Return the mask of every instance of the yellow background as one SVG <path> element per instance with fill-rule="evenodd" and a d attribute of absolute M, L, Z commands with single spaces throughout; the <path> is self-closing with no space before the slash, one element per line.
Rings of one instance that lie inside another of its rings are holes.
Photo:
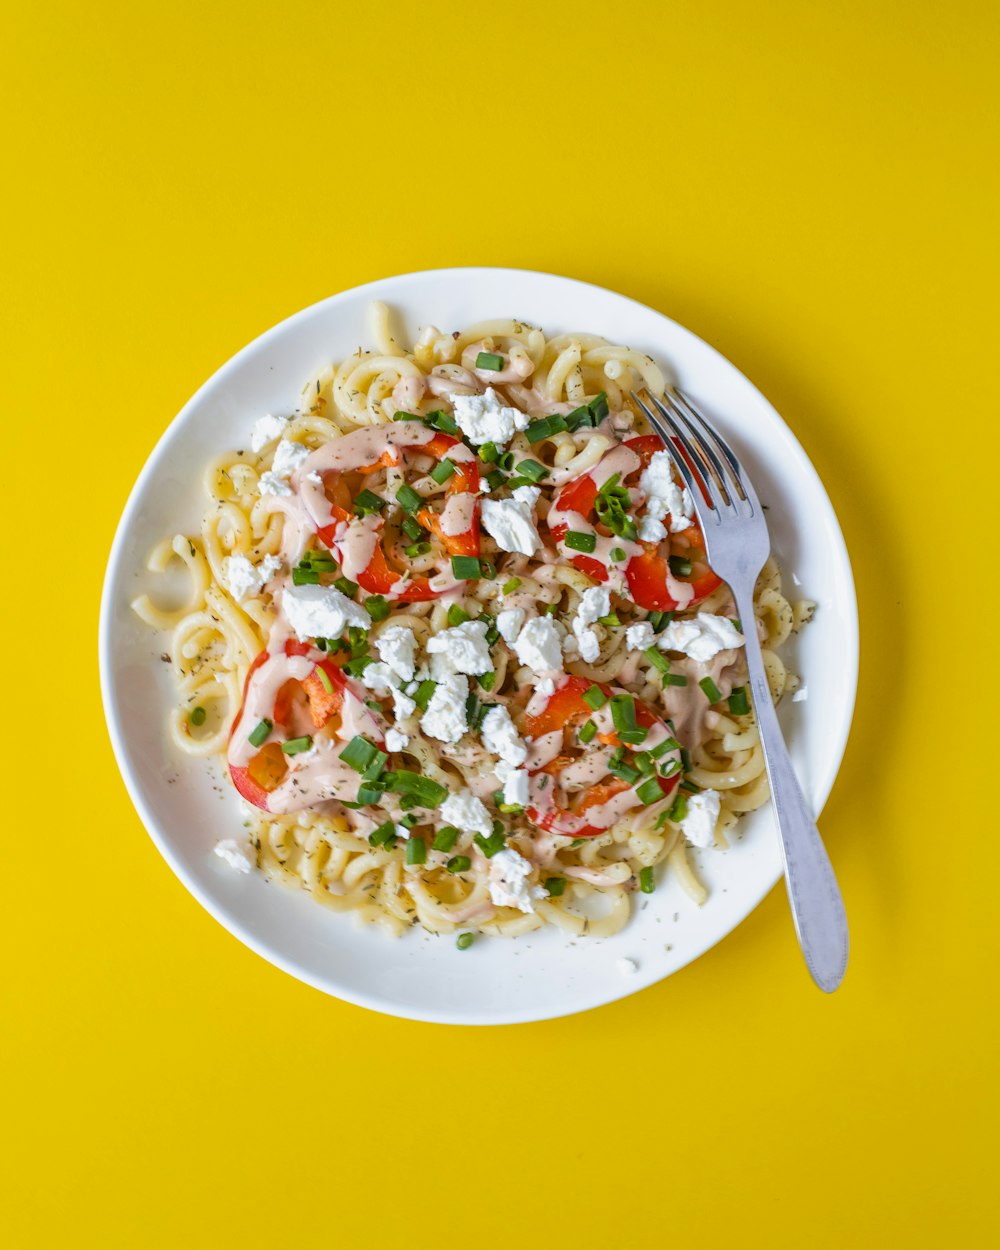
<path fill-rule="evenodd" d="M 5 806 L 0 1241 L 9 1246 L 624 1246 L 791 1247 L 984 1245 L 995 1228 L 997 840 L 991 742 L 997 699 L 994 676 L 996 475 L 981 445 L 996 427 L 997 39 L 996 6 L 970 3 L 405 5 L 115 2 L 4 5 L 0 35 L 2 318 L 5 550 Z M 849 908 L 855 951 L 844 988 L 831 999 L 813 990 L 799 958 L 781 888 L 722 946 L 664 984 L 583 1017 L 482 1032 L 393 1021 L 325 997 L 271 968 L 216 925 L 171 876 L 131 810 L 104 732 L 95 657 L 99 587 L 114 526 L 130 485 L 163 427 L 199 384 L 244 343 L 287 314 L 340 289 L 394 272 L 479 262 L 545 269 L 604 284 L 666 311 L 720 348 L 764 390 L 796 431 L 831 491 L 854 559 L 862 614 L 862 686 L 848 757 L 822 822 Z M 497 1105 L 492 1079 L 519 1092 Z"/>

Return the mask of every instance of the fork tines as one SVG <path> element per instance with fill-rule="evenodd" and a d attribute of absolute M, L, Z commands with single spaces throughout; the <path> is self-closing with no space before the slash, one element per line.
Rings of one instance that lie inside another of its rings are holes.
<path fill-rule="evenodd" d="M 741 465 L 729 446 L 689 399 L 677 388 L 668 386 L 661 400 L 644 387 L 631 396 L 663 441 L 689 489 L 696 498 L 718 518 L 720 505 L 748 517 L 759 511 L 759 504 Z"/>

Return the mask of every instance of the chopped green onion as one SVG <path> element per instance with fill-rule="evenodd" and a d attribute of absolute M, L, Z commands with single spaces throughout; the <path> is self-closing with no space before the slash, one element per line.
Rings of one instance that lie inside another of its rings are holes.
<path fill-rule="evenodd" d="M 739 618 L 730 618 L 734 626 L 738 632 L 743 633 L 743 629 L 741 621 Z"/>
<path fill-rule="evenodd" d="M 497 460 L 497 465 L 499 469 L 509 472 L 514 468 L 515 453 L 511 450 L 498 455 Z"/>
<path fill-rule="evenodd" d="M 596 423 L 608 415 L 609 411 L 608 399 L 606 393 L 602 391 L 593 399 L 588 403 L 588 408 Z"/>
<path fill-rule="evenodd" d="M 677 824 L 683 821 L 687 814 L 687 799 L 685 794 L 679 793 L 675 799 L 668 813 L 668 818 L 672 823 Z"/>
<path fill-rule="evenodd" d="M 552 415 L 530 422 L 526 428 L 525 433 L 529 443 L 533 444 L 564 430 L 568 428 L 565 418 L 560 415 Z"/>
<path fill-rule="evenodd" d="M 423 807 L 437 808 L 447 796 L 448 791 L 446 787 L 418 773 L 407 771 L 397 771 L 384 774 L 384 780 L 389 790 L 402 794 L 414 794 Z"/>
<path fill-rule="evenodd" d="M 446 457 L 440 461 L 438 465 L 432 470 L 429 476 L 438 484 L 444 484 L 456 472 L 456 468 L 453 462 Z"/>
<path fill-rule="evenodd" d="M 369 835 L 368 840 L 370 845 L 374 847 L 385 845 L 391 839 L 395 840 L 395 825 L 390 819 L 378 827 Z"/>
<path fill-rule="evenodd" d="M 749 714 L 749 703 L 745 686 L 741 686 L 733 689 L 728 697 L 728 706 L 731 713 L 737 716 Z"/>
<path fill-rule="evenodd" d="M 587 406 L 581 406 L 565 416 L 567 427 L 570 432 L 574 432 L 580 428 L 593 425 L 592 414 Z"/>
<path fill-rule="evenodd" d="M 558 603 L 550 603 L 545 606 L 544 613 L 545 615 L 554 616 L 558 613 Z"/>
<path fill-rule="evenodd" d="M 696 794 L 700 792 L 701 788 L 689 780 L 685 779 L 679 783 L 679 788 L 684 791 L 690 794 Z"/>
<path fill-rule="evenodd" d="M 456 826 L 442 826 L 435 834 L 432 844 L 432 849 L 439 851 L 446 852 L 450 851 L 454 846 L 458 839 L 461 831 Z"/>
<path fill-rule="evenodd" d="M 358 584 L 345 577 L 339 577 L 333 584 L 335 588 L 349 598 L 353 599 L 358 589 Z"/>
<path fill-rule="evenodd" d="M 356 513 L 361 516 L 378 513 L 386 504 L 386 500 L 368 489 L 364 489 L 355 497 L 353 506 Z"/>
<path fill-rule="evenodd" d="M 476 720 L 479 710 L 479 700 L 474 692 L 470 692 L 467 697 L 465 705 L 467 720 L 470 726 L 475 728 Z"/>
<path fill-rule="evenodd" d="M 364 736 L 356 735 L 340 754 L 340 758 L 350 767 L 360 773 L 364 772 L 380 752 L 378 747 Z"/>
<path fill-rule="evenodd" d="M 422 509 L 427 501 L 410 486 L 404 483 L 396 490 L 395 499 L 406 512 L 413 514 Z"/>
<path fill-rule="evenodd" d="M 582 696 L 583 700 L 592 710 L 597 711 L 607 702 L 608 697 L 598 685 L 594 684 L 585 691 Z"/>
<path fill-rule="evenodd" d="M 659 780 L 655 776 L 649 778 L 636 788 L 636 795 L 644 805 L 650 805 L 664 797 L 663 792 L 659 784 Z"/>
<path fill-rule="evenodd" d="M 633 785 L 640 780 L 642 775 L 638 769 L 622 762 L 614 764 L 609 762 L 608 769 L 610 773 L 624 781 L 629 785 Z"/>
<path fill-rule="evenodd" d="M 485 352 L 479 352 L 476 359 L 475 368 L 496 372 L 502 371 L 504 364 L 504 357 L 500 354 Z"/>
<path fill-rule="evenodd" d="M 616 627 L 621 625 L 621 621 L 617 614 L 613 612 L 598 618 L 598 622 L 609 627 Z"/>
<path fill-rule="evenodd" d="M 639 753 L 635 754 L 635 763 L 642 773 L 648 775 L 656 772 L 656 764 L 650 752 L 644 751 Z"/>
<path fill-rule="evenodd" d="M 466 950 L 473 944 L 475 935 L 470 932 L 466 932 L 459 935 L 456 940 L 456 947 L 460 950 Z"/>
<path fill-rule="evenodd" d="M 672 620 L 675 614 L 672 610 L 668 612 L 650 612 L 647 619 L 655 634 L 659 632 Z"/>
<path fill-rule="evenodd" d="M 663 685 L 684 686 L 688 685 L 688 679 L 685 675 L 669 672 L 663 675 Z"/>
<path fill-rule="evenodd" d="M 644 649 L 643 653 L 657 670 L 664 674 L 668 674 L 670 670 L 670 661 L 656 646 Z"/>
<path fill-rule="evenodd" d="M 404 550 L 407 557 L 414 558 L 424 555 L 430 552 L 431 548 L 431 544 L 425 541 L 416 543 L 406 547 Z"/>
<path fill-rule="evenodd" d="M 504 595 L 511 594 L 521 586 L 522 580 L 517 577 L 513 577 L 503 584 L 502 591 Z"/>
<path fill-rule="evenodd" d="M 680 754 L 683 768 L 685 772 L 690 772 L 692 764 L 690 753 L 683 745 L 680 749 Z"/>
<path fill-rule="evenodd" d="M 495 443 L 489 442 L 479 448 L 477 454 L 479 459 L 486 463 L 493 463 L 497 461 L 499 455 L 499 451 Z"/>
<path fill-rule="evenodd" d="M 453 874 L 468 871 L 471 867 L 471 860 L 468 856 L 462 855 L 452 857 L 448 860 L 445 866 L 447 871 Z"/>
<path fill-rule="evenodd" d="M 652 894 L 655 890 L 655 885 L 654 870 L 652 866 L 645 866 L 640 870 L 639 877 L 639 884 L 641 892 L 647 894 Z"/>
<path fill-rule="evenodd" d="M 420 682 L 418 688 L 411 696 L 421 711 L 426 711 L 437 684 L 432 680 L 428 679 Z"/>
<path fill-rule="evenodd" d="M 558 897 L 563 895 L 567 883 L 565 878 L 559 877 L 552 877 L 545 880 L 544 886 L 550 897 Z"/>
<path fill-rule="evenodd" d="M 519 462 L 516 467 L 518 473 L 532 482 L 540 482 L 550 474 L 550 470 L 538 462 L 530 459 Z"/>
<path fill-rule="evenodd" d="M 366 598 L 363 605 L 373 622 L 378 622 L 387 618 L 391 611 L 391 606 L 383 595 L 372 595 Z"/>
<path fill-rule="evenodd" d="M 579 731 L 579 738 L 582 743 L 587 744 L 594 738 L 597 732 L 597 728 L 596 723 L 592 720 L 588 719 L 581 727 Z"/>
<path fill-rule="evenodd" d="M 401 795 L 399 802 L 400 810 L 407 811 L 415 807 L 420 806 L 419 802 L 415 796 L 411 794 Z M 411 825 L 416 823 L 416 817 L 409 817 Z"/>
<path fill-rule="evenodd" d="M 610 558 L 616 562 L 620 562 L 626 559 L 626 553 L 621 547 L 613 547 L 610 552 Z"/>
<path fill-rule="evenodd" d="M 596 548 L 596 534 L 576 531 L 568 531 L 563 540 L 566 546 L 574 550 L 593 554 Z"/>
<path fill-rule="evenodd" d="M 587 838 L 578 838 L 571 841 L 569 849 L 575 849 L 583 845 L 587 842 Z"/>
<path fill-rule="evenodd" d="M 406 515 L 401 524 L 401 529 L 404 535 L 412 541 L 421 541 L 426 535 L 426 531 L 419 524 L 413 516 Z"/>
<path fill-rule="evenodd" d="M 722 698 L 721 693 L 713 680 L 709 675 L 701 679 L 698 683 L 708 699 L 709 703 L 714 704 L 719 702 Z"/>
<path fill-rule="evenodd" d="M 383 709 L 382 705 L 378 700 L 372 699 L 366 699 L 364 704 L 373 710 L 381 712 Z"/>
<path fill-rule="evenodd" d="M 664 765 L 660 769 L 660 775 L 665 778 L 669 778 L 677 774 L 682 770 L 682 766 L 679 760 L 675 759 L 671 759 Z"/>
<path fill-rule="evenodd" d="M 410 830 L 417 826 L 422 821 L 414 814 L 408 814 L 401 819 L 400 823 L 405 827 Z M 415 802 L 410 802 L 407 806 L 420 806 Z M 404 799 L 411 800 L 413 796 L 403 796 Z M 403 801 L 402 799 L 399 806 L 403 807 Z"/>
<path fill-rule="evenodd" d="M 363 771 L 362 776 L 362 780 L 367 781 L 374 781 L 378 780 L 383 772 L 388 761 L 388 756 L 384 751 L 378 750 L 372 760 Z"/>
<path fill-rule="evenodd" d="M 417 836 L 411 836 L 406 842 L 405 862 L 409 865 L 420 865 L 426 863 L 427 853 L 427 847 L 424 839 Z"/>
<path fill-rule="evenodd" d="M 679 750 L 679 744 L 675 738 L 669 736 L 665 741 L 650 749 L 649 753 L 653 759 L 661 759 L 668 751 Z"/>
<path fill-rule="evenodd" d="M 351 659 L 343 666 L 344 672 L 353 677 L 359 677 L 368 666 L 374 662 L 372 657 L 368 655 L 361 655 Z"/>
<path fill-rule="evenodd" d="M 485 480 L 491 491 L 495 491 L 502 486 L 507 481 L 505 474 L 495 470 L 486 475 Z"/>
<path fill-rule="evenodd" d="M 619 733 L 624 730 L 628 732 L 637 728 L 635 702 L 633 696 L 626 694 L 622 695 L 616 695 L 611 698 L 611 713 L 614 726 Z"/>
<path fill-rule="evenodd" d="M 196 706 L 191 711 L 189 715 L 189 720 L 192 725 L 196 727 L 203 725 L 205 723 L 207 715 L 205 707 L 200 706 Z"/>
<path fill-rule="evenodd" d="M 260 747 L 271 733 L 274 724 L 269 719 L 262 719 L 249 735 L 248 739 L 251 745 L 255 747 Z"/>
<path fill-rule="evenodd" d="M 295 755 L 307 751 L 312 745 L 312 736 L 305 735 L 287 741 L 281 744 L 281 750 L 287 755 Z"/>
<path fill-rule="evenodd" d="M 394 414 L 393 421 L 422 421 L 425 419 L 418 414 L 402 410 L 397 410 Z"/>
<path fill-rule="evenodd" d="M 321 683 L 328 694 L 332 694 L 334 690 L 333 684 L 328 674 L 322 665 L 317 665 L 315 671 L 318 676 Z"/>
<path fill-rule="evenodd" d="M 449 625 L 456 627 L 471 619 L 470 614 L 457 604 L 453 604 L 449 606 L 447 613 L 447 618 Z"/>
<path fill-rule="evenodd" d="M 671 555 L 668 560 L 669 568 L 674 577 L 686 577 L 691 575 L 693 568 L 692 562 L 687 558 L 675 555 Z"/>
<path fill-rule="evenodd" d="M 482 560 L 482 569 L 483 577 L 487 579 L 493 579 L 496 575 L 497 570 L 494 564 L 487 560 Z"/>
<path fill-rule="evenodd" d="M 361 806 L 373 805 L 379 803 L 383 797 L 384 787 L 378 783 L 368 782 L 363 782 L 359 788 L 358 793 L 358 801 Z"/>
<path fill-rule="evenodd" d="M 505 839 L 502 827 L 499 831 L 495 829 L 488 838 L 478 833 L 474 835 L 474 841 L 486 858 L 491 858 L 504 848 Z"/>
<path fill-rule="evenodd" d="M 494 687 L 496 679 L 496 675 L 495 671 L 491 671 L 478 676 L 477 681 L 481 688 L 487 692 L 491 692 Z"/>
<path fill-rule="evenodd" d="M 458 427 L 454 416 L 439 410 L 435 410 L 422 419 L 426 425 L 454 436 L 458 435 Z"/>
<path fill-rule="evenodd" d="M 318 585 L 320 582 L 320 575 L 319 571 L 310 569 L 305 569 L 297 567 L 292 570 L 292 580 L 294 586 L 311 585 Z"/>
<path fill-rule="evenodd" d="M 454 576 L 459 579 L 467 580 L 479 578 L 483 575 L 479 558 L 467 556 L 452 556 L 451 563 Z"/>

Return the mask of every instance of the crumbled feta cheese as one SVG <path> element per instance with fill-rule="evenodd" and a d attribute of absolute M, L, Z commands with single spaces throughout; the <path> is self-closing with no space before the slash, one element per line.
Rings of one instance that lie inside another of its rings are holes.
<path fill-rule="evenodd" d="M 699 612 L 694 619 L 672 620 L 656 642 L 660 649 L 680 651 L 698 662 L 707 662 L 723 650 L 741 647 L 744 643 L 744 638 L 729 618 L 707 613 Z"/>
<path fill-rule="evenodd" d="M 250 874 L 253 865 L 249 856 L 249 850 L 234 839 L 223 839 L 216 843 L 213 849 L 215 854 L 233 869 L 241 874 Z"/>
<path fill-rule="evenodd" d="M 428 640 L 426 650 L 429 655 L 443 657 L 436 669 L 441 673 L 446 665 L 446 671 L 477 676 L 493 670 L 493 663 L 486 637 L 488 626 L 485 622 L 470 620 L 455 627 L 443 630 Z"/>
<path fill-rule="evenodd" d="M 496 626 L 502 638 L 509 643 L 513 643 L 523 624 L 526 614 L 523 608 L 504 609 L 496 616 Z"/>
<path fill-rule="evenodd" d="M 523 763 L 527 756 L 527 749 L 520 737 L 506 707 L 498 704 L 487 711 L 482 724 L 482 739 L 486 749 L 503 760 L 515 766 Z"/>
<path fill-rule="evenodd" d="M 552 678 L 546 677 L 537 682 L 535 686 L 535 694 L 542 696 L 543 698 L 547 698 L 554 694 L 555 688 L 555 684 Z"/>
<path fill-rule="evenodd" d="M 272 472 L 282 478 L 286 479 L 297 470 L 310 453 L 309 448 L 299 443 L 282 438 L 275 451 L 272 464 Z"/>
<path fill-rule="evenodd" d="M 371 625 L 371 619 L 366 611 L 334 587 L 308 585 L 288 586 L 283 593 L 281 607 L 284 615 L 299 639 L 303 641 L 316 637 L 339 638 L 346 628 L 355 627 L 367 630 Z"/>
<path fill-rule="evenodd" d="M 488 838 L 492 831 L 492 819 L 489 812 L 483 803 L 466 788 L 456 793 L 452 793 L 444 801 L 439 809 L 439 816 L 444 823 L 453 825 L 466 832 L 478 833 Z"/>
<path fill-rule="evenodd" d="M 502 551 L 533 555 L 542 545 L 535 523 L 534 502 L 539 492 L 538 488 L 524 487 L 517 490 L 514 498 L 498 500 L 483 499 L 481 503 L 481 520 L 483 525 Z M 532 495 L 531 500 L 516 497 L 524 494 Z"/>
<path fill-rule="evenodd" d="M 439 680 L 421 720 L 421 729 L 427 735 L 447 743 L 455 743 L 463 736 L 467 727 L 467 716 L 466 703 L 469 692 L 468 678 L 460 674 L 451 673 Z"/>
<path fill-rule="evenodd" d="M 644 621 L 629 626 L 626 630 L 626 644 L 627 650 L 644 650 L 655 645 L 655 634 L 651 625 Z"/>
<path fill-rule="evenodd" d="M 573 630 L 581 658 L 586 662 L 593 663 L 598 659 L 600 651 L 600 640 L 591 626 L 601 617 L 609 614 L 611 609 L 609 590 L 603 586 L 596 586 L 587 589 L 581 598 L 581 602 L 572 623 Z"/>
<path fill-rule="evenodd" d="M 709 789 L 688 796 L 686 815 L 680 826 L 682 832 L 692 845 L 703 848 L 711 846 L 714 841 L 714 833 L 720 810 L 720 797 L 719 792 Z"/>
<path fill-rule="evenodd" d="M 673 479 L 673 463 L 669 452 L 665 450 L 654 453 L 649 465 L 643 472 L 640 478 L 639 487 L 646 497 L 645 516 L 662 521 L 668 514 L 671 518 L 670 531 L 676 533 L 689 527 L 694 514 L 693 500 L 688 489 L 679 487 Z"/>
<path fill-rule="evenodd" d="M 385 740 L 385 748 L 387 752 L 392 753 L 401 751 L 409 745 L 409 736 L 392 727 L 386 731 Z"/>
<path fill-rule="evenodd" d="M 310 483 L 321 486 L 323 485 L 323 477 L 316 471 L 312 471 L 306 475 L 304 480 Z"/>
<path fill-rule="evenodd" d="M 531 897 L 545 897 L 545 891 L 537 887 L 533 891 L 527 886 L 528 878 L 533 870 L 533 865 L 512 849 L 508 848 L 500 851 L 489 860 L 488 884 L 491 900 L 496 906 L 515 908 L 526 913 L 535 912 Z"/>
<path fill-rule="evenodd" d="M 559 634 L 550 616 L 540 616 L 528 620 L 518 634 L 513 646 L 520 662 L 539 674 L 561 669 L 562 663 L 562 651 Z"/>
<path fill-rule="evenodd" d="M 275 556 L 266 556 L 259 566 L 254 566 L 250 560 L 240 554 L 224 558 L 222 565 L 222 574 L 224 583 L 229 589 L 236 601 L 241 603 L 248 595 L 257 593 L 277 572 L 281 566 L 281 560 Z"/>
<path fill-rule="evenodd" d="M 640 541 L 652 543 L 659 543 L 667 537 L 667 530 L 662 521 L 646 514 L 638 521 L 637 534 Z"/>
<path fill-rule="evenodd" d="M 792 702 L 799 702 L 806 701 L 808 697 L 808 687 L 805 685 L 801 685 L 792 695 Z"/>
<path fill-rule="evenodd" d="M 499 447 L 506 445 L 515 433 L 526 428 L 530 419 L 528 415 L 515 408 L 504 406 L 492 387 L 488 387 L 483 395 L 466 395 L 454 394 L 449 396 L 457 424 L 473 444 L 480 445 L 491 442 Z"/>
<path fill-rule="evenodd" d="M 251 448 L 257 454 L 271 441 L 281 438 L 286 428 L 290 424 L 291 418 L 287 416 L 278 416 L 267 414 L 256 421 L 251 437 Z"/>
<path fill-rule="evenodd" d="M 498 763 L 494 771 L 503 791 L 504 802 L 508 804 L 516 804 L 526 808 L 528 803 L 530 775 L 527 770 L 517 768 L 502 758 Z"/>
<path fill-rule="evenodd" d="M 626 957 L 624 957 L 617 960 L 616 966 L 619 973 L 625 976 L 634 975 L 638 970 L 638 965 L 636 961 Z"/>
<path fill-rule="evenodd" d="M 293 492 L 291 486 L 283 478 L 273 471 L 266 471 L 261 475 L 259 484 L 261 496 L 290 496 Z"/>
<path fill-rule="evenodd" d="M 412 630 L 408 626 L 392 625 L 375 638 L 375 645 L 381 660 L 404 682 L 412 681 L 415 671 L 415 657 L 417 642 Z"/>
<path fill-rule="evenodd" d="M 392 696 L 395 716 L 398 721 L 406 720 L 416 709 L 416 703 L 401 688 L 402 683 L 398 675 L 385 662 L 376 662 L 366 666 L 360 676 L 360 680 L 364 686 L 377 694 Z"/>

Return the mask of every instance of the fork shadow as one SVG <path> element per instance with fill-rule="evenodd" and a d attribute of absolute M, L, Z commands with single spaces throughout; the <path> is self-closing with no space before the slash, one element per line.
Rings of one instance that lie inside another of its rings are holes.
<path fill-rule="evenodd" d="M 850 876 L 858 874 L 858 898 L 876 896 L 883 923 L 865 933 L 869 956 L 875 940 L 891 960 L 899 908 L 899 877 L 893 843 L 878 835 L 893 801 L 893 786 L 903 749 L 898 737 L 887 731 L 885 687 L 871 675 L 914 671 L 912 616 L 904 610 L 906 587 L 901 575 L 902 531 L 891 510 L 880 506 L 883 495 L 868 462 L 857 456 L 844 434 L 831 399 L 775 356 L 772 343 L 754 342 L 744 333 L 730 342 L 714 311 L 700 318 L 695 310 L 679 309 L 675 315 L 717 348 L 757 386 L 791 427 L 823 481 L 839 519 L 850 554 L 859 603 L 861 658 L 855 714 L 843 763 L 821 819 L 821 828 L 835 866 L 839 864 L 847 911 L 851 913 Z M 784 886 L 780 883 L 781 907 L 775 907 L 774 891 L 741 931 L 753 946 L 777 924 L 791 928 L 784 904 Z M 636 291 L 636 297 L 660 307 L 654 293 Z M 716 959 L 735 944 L 724 943 L 709 955 Z M 794 552 L 781 553 L 791 561 Z M 855 945 L 855 961 L 862 953 Z"/>

